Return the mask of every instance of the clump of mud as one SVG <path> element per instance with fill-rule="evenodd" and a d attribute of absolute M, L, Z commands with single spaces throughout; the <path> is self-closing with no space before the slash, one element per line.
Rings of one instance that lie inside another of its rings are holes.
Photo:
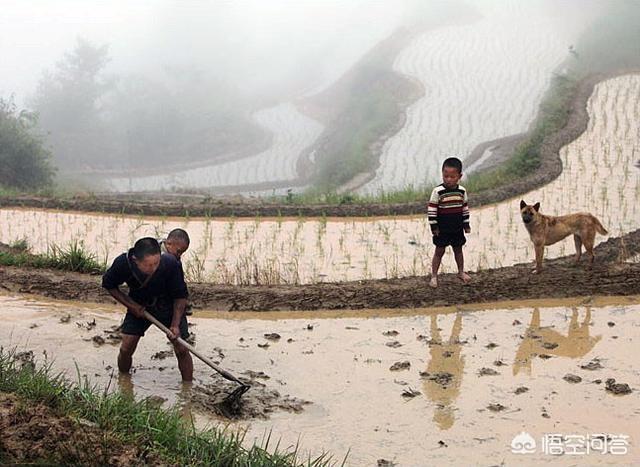
<path fill-rule="evenodd" d="M 396 464 L 394 462 L 382 458 L 377 460 L 377 467 L 395 467 Z"/>
<path fill-rule="evenodd" d="M 593 360 L 586 364 L 580 366 L 581 369 L 593 371 L 598 370 L 604 368 L 601 364 L 599 360 L 600 359 L 594 358 Z"/>
<path fill-rule="evenodd" d="M 507 407 L 499 403 L 492 403 L 487 406 L 488 409 L 493 412 L 499 412 L 504 411 Z"/>
<path fill-rule="evenodd" d="M 583 379 L 579 376 L 572 374 L 567 374 L 562 378 L 566 381 L 570 383 L 580 383 L 582 380 Z"/>
<path fill-rule="evenodd" d="M 606 380 L 606 391 L 610 392 L 617 395 L 623 395 L 630 394 L 632 391 L 628 384 L 624 383 L 616 383 L 616 381 L 613 377 Z"/>
<path fill-rule="evenodd" d="M 213 382 L 203 385 L 194 386 L 191 396 L 193 406 L 205 412 L 212 413 L 218 416 L 231 419 L 242 420 L 259 418 L 260 419 L 268 419 L 273 412 L 280 411 L 299 413 L 303 411 L 305 406 L 311 404 L 312 402 L 281 394 L 277 390 L 269 388 L 263 383 L 254 378 L 245 382 L 252 387 L 241 396 L 237 403 L 231 404 L 226 401 L 227 397 L 239 388 L 238 384 L 230 382 L 214 374 Z"/>
<path fill-rule="evenodd" d="M 146 454 L 137 446 L 124 444 L 114 436 L 102 431 L 89 421 L 76 422 L 67 417 L 60 416 L 51 409 L 42 404 L 27 403 L 10 394 L 0 393 L 0 455 L 3 464 L 22 465 L 105 465 L 124 466 L 144 464 L 156 464 L 160 460 Z"/>
<path fill-rule="evenodd" d="M 162 360 L 169 357 L 173 355 L 173 351 L 171 350 L 165 350 L 154 353 L 151 357 L 152 360 Z"/>
<path fill-rule="evenodd" d="M 499 375 L 499 371 L 498 373 L 496 370 L 489 368 L 484 367 L 480 369 L 478 373 L 479 376 L 490 376 Z"/>
<path fill-rule="evenodd" d="M 410 369 L 411 365 L 409 361 L 404 361 L 400 362 L 397 362 L 392 365 L 389 369 L 391 371 L 397 371 L 406 370 Z"/>
<path fill-rule="evenodd" d="M 440 372 L 433 374 L 431 374 L 425 371 L 426 372 L 420 372 L 420 378 L 425 379 L 432 381 L 441 386 L 445 389 L 452 383 L 454 379 L 454 375 L 450 373 L 446 372 Z"/>

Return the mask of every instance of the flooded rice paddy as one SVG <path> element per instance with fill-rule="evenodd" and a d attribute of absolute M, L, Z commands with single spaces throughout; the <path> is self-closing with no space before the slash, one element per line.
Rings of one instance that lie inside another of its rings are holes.
<path fill-rule="evenodd" d="M 248 429 L 247 442 L 261 440 L 268 431 L 286 447 L 300 442 L 304 449 L 316 454 L 327 448 L 339 459 L 349 451 L 349 465 L 375 465 L 380 458 L 402 465 L 525 465 L 546 461 L 558 465 L 585 465 L 632 464 L 639 461 L 640 372 L 635 362 L 640 336 L 640 297 L 630 297 L 488 305 L 485 310 L 472 307 L 395 311 L 355 311 L 297 314 L 285 312 L 245 314 L 199 312 L 190 319 L 197 347 L 230 371 L 258 382 L 245 396 L 247 403 L 260 404 L 260 395 L 275 390 L 280 400 L 296 400 L 298 404 L 271 405 L 255 418 L 232 422 L 231 428 Z M 196 360 L 194 387 L 181 385 L 175 361 L 163 335 L 152 328 L 142 340 L 134 359 L 134 373 L 130 380 L 118 378 L 114 369 L 118 345 L 110 345 L 111 328 L 119 323 L 123 313 L 115 307 L 40 301 L 20 296 L 0 295 L 1 313 L 5 324 L 0 345 L 33 352 L 39 362 L 46 357 L 73 379 L 78 371 L 102 386 L 133 392 L 136 397 L 152 397 L 169 405 L 178 404 L 186 416 L 193 416 L 199 426 L 223 421 L 202 404 L 203 387 L 217 384 L 211 370 Z M 597 453 L 553 455 L 544 453 L 540 440 L 546 434 L 596 437 L 599 433 L 617 440 L 626 435 L 627 455 Z M 510 441 L 523 431 L 539 441 L 537 450 L 529 454 L 512 454 Z M 104 345 L 95 336 L 104 337 Z"/>
<path fill-rule="evenodd" d="M 76 238 L 101 259 L 111 260 L 132 245 L 137 238 L 148 235 L 161 237 L 174 227 L 186 228 L 192 237 L 192 246 L 185 257 L 186 271 L 191 280 L 236 284 L 310 283 L 324 281 L 341 281 L 429 274 L 433 248 L 428 224 L 424 216 L 369 219 L 318 218 L 224 219 L 140 217 L 1 208 L 0 213 L 0 241 L 7 243 L 26 238 L 34 252 L 45 252 L 52 244 L 63 246 Z M 640 152 L 640 74 L 617 77 L 598 84 L 588 103 L 590 121 L 585 133 L 561 150 L 564 171 L 554 182 L 521 197 L 529 203 L 541 202 L 541 212 L 552 216 L 585 210 L 597 216 L 614 237 L 640 228 L 640 171 L 636 165 Z M 533 248 L 519 216 L 519 198 L 471 211 L 471 230 L 465 251 L 466 268 L 472 271 L 533 261 Z M 570 238 L 547 248 L 546 257 L 557 257 L 574 252 L 573 242 Z M 449 251 L 443 263 L 443 271 L 454 271 L 456 266 Z M 607 239 L 598 235 L 596 243 Z"/>
<path fill-rule="evenodd" d="M 282 104 L 258 111 L 252 116 L 256 123 L 274 136 L 271 146 L 263 152 L 247 157 L 214 165 L 173 172 L 169 174 L 115 178 L 109 179 L 107 183 L 110 190 L 117 191 L 159 191 L 192 188 L 216 187 L 221 188 L 238 187 L 269 182 L 273 183 L 297 179 L 297 164 L 300 153 L 314 142 L 323 129 L 321 124 L 299 112 L 293 104 Z"/>
<path fill-rule="evenodd" d="M 375 178 L 360 190 L 366 193 L 401 189 L 410 184 L 416 186 L 439 178 L 441 161 L 449 155 L 469 155 L 475 146 L 484 142 L 526 131 L 535 114 L 553 73 L 567 57 L 567 45 L 574 43 L 596 12 L 592 4 L 570 8 L 571 2 L 565 2 L 549 15 L 547 3 L 538 1 L 520 2 L 516 1 L 498 2 L 481 0 L 469 2 L 479 11 L 478 19 L 464 24 L 448 25 L 419 34 L 396 58 L 393 69 L 417 80 L 425 89 L 424 96 L 408 108 L 406 122 L 401 130 L 385 142 Z"/>

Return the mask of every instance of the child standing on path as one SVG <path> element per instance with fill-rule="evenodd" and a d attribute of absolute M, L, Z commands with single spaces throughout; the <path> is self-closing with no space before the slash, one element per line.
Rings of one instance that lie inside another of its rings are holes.
<path fill-rule="evenodd" d="M 442 168 L 443 183 L 433 189 L 427 208 L 429 222 L 433 236 L 433 242 L 436 247 L 432 262 L 432 276 L 430 282 L 430 287 L 438 287 L 438 272 L 447 246 L 451 246 L 453 250 L 455 259 L 458 269 L 458 276 L 465 284 L 470 280 L 470 276 L 464 272 L 464 260 L 462 246 L 467 242 L 464 234 L 470 232 L 468 201 L 466 188 L 458 184 L 462 176 L 462 161 L 457 158 L 449 158 L 444 161 Z"/>

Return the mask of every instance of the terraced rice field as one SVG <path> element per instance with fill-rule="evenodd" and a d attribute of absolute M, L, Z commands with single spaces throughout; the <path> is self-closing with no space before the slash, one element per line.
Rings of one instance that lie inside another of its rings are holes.
<path fill-rule="evenodd" d="M 481 2 L 472 2 L 484 16 L 471 24 L 453 25 L 432 30 L 419 35 L 396 59 L 394 69 L 419 81 L 424 87 L 426 95 L 407 109 L 405 126 L 384 144 L 376 177 L 359 191 L 366 193 L 401 189 L 409 185 L 419 186 L 439 178 L 441 161 L 450 156 L 467 157 L 479 143 L 523 132 L 534 118 L 543 94 L 547 88 L 553 71 L 569 56 L 568 47 L 574 43 L 593 13 L 592 6 L 569 10 L 559 6 L 553 13 L 549 2 Z"/>
<path fill-rule="evenodd" d="M 253 117 L 257 123 L 273 134 L 273 142 L 270 148 L 258 154 L 237 160 L 215 165 L 175 172 L 170 174 L 158 175 L 130 178 L 115 178 L 108 181 L 111 189 L 115 191 L 168 191 L 176 189 L 217 187 L 221 188 L 297 179 L 296 166 L 299 154 L 314 142 L 323 129 L 322 124 L 298 112 L 293 104 L 282 104 L 277 106 L 261 110 L 255 113 Z"/>
<path fill-rule="evenodd" d="M 35 252 L 44 252 L 50 244 L 64 245 L 74 239 L 80 240 L 101 258 L 111 259 L 128 248 L 139 237 L 149 235 L 161 237 L 174 227 L 186 227 L 192 238 L 192 247 L 185 257 L 187 273 L 194 280 L 242 284 L 304 283 L 422 275 L 429 273 L 433 249 L 428 225 L 424 216 L 371 219 L 296 219 L 284 218 L 262 219 L 199 219 L 136 217 L 36 210 L 0 209 L 0 241 L 7 243 L 26 238 Z M 542 212 L 551 216 L 586 210 L 597 216 L 614 237 L 640 228 L 640 171 L 635 165 L 640 153 L 640 75 L 626 75 L 599 83 L 588 103 L 590 119 L 587 131 L 560 151 L 564 169 L 558 180 L 521 197 L 530 203 L 540 202 Z M 465 251 L 466 267 L 471 271 L 533 261 L 533 249 L 519 216 L 519 198 L 471 211 L 472 230 Z M 573 253 L 573 240 L 567 239 L 547 248 L 546 258 Z M 448 252 L 443 261 L 444 272 L 456 268 L 452 256 Z M 598 235 L 596 243 L 606 239 Z"/>

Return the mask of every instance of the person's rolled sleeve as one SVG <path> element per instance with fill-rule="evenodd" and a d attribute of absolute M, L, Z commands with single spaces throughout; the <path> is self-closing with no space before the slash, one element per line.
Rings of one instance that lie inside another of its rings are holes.
<path fill-rule="evenodd" d="M 126 263 L 126 257 L 123 255 L 119 255 L 113 262 L 111 266 L 104 274 L 102 278 L 102 287 L 107 290 L 115 289 L 124 283 L 126 278 L 126 269 L 129 267 Z"/>

